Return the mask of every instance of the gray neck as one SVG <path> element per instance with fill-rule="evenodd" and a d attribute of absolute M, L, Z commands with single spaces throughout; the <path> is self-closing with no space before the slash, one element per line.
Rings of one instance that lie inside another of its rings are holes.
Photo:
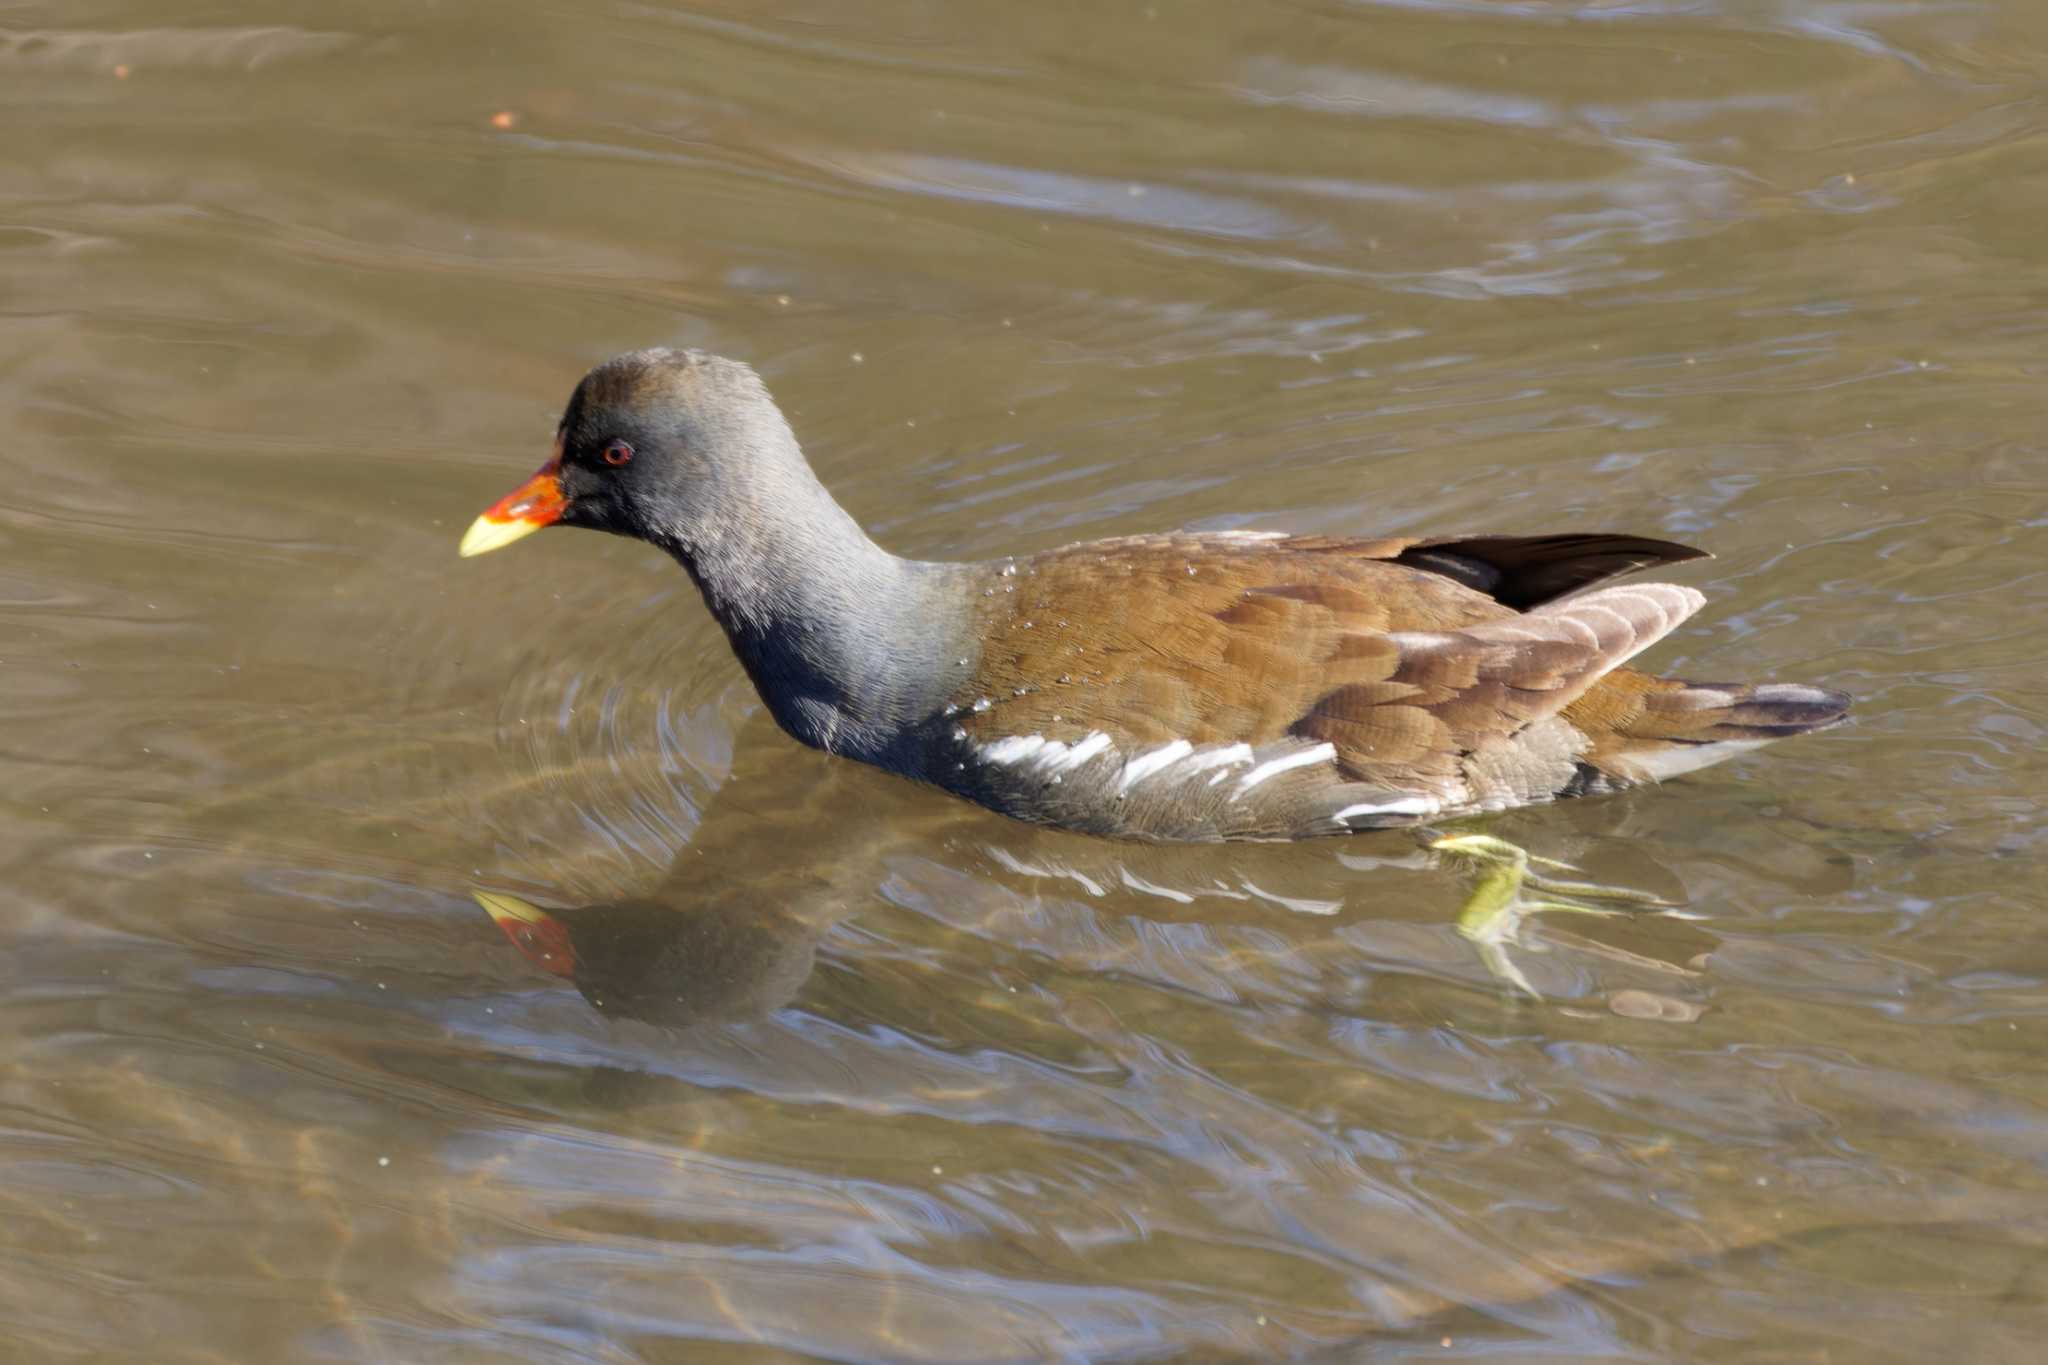
<path fill-rule="evenodd" d="M 739 471 L 724 470 L 698 524 L 653 538 L 688 568 L 764 700 L 782 727 L 807 745 L 895 767 L 891 752 L 909 729 L 937 713 L 976 661 L 964 657 L 966 593 L 958 584 L 973 566 L 903 560 L 878 546 L 817 480 L 790 437 L 785 451 L 757 452 Z"/>

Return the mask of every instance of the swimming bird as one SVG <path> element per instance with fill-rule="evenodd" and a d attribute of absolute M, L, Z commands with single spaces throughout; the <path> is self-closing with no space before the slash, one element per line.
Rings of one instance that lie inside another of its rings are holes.
<path fill-rule="evenodd" d="M 551 524 L 592 528 L 638 539 L 664 550 L 688 571 L 776 722 L 798 741 L 932 785 L 1011 817 L 1106 836 L 1165 841 L 1307 838 L 1442 820 L 1654 783 L 1844 719 L 1848 697 L 1803 683 L 1707 683 L 1665 678 L 1626 665 L 1704 605 L 1694 587 L 1611 581 L 1635 570 L 1707 557 L 1671 541 L 1616 533 L 1357 538 L 1254 532 L 1175 532 L 1108 539 L 974 563 L 903 559 L 878 545 L 819 482 L 768 389 L 747 364 L 697 350 L 648 349 L 621 355 L 592 369 L 575 388 L 542 469 L 476 519 L 460 543 L 462 556 L 484 554 Z"/>

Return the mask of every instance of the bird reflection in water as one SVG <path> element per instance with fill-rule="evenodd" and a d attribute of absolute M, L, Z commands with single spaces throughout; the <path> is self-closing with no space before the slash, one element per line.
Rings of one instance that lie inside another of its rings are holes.
<path fill-rule="evenodd" d="M 1716 942 L 1696 925 L 1676 925 L 1683 890 L 1629 838 L 1591 836 L 1571 850 L 1581 865 L 1661 887 L 1657 894 L 1598 882 L 1487 836 L 1436 832 L 1311 845 L 1156 846 L 1099 840 L 1021 825 L 957 805 L 880 774 L 767 743 L 750 746 L 741 736 L 740 761 L 660 887 L 644 895 L 557 909 L 499 890 L 476 890 L 475 898 L 535 969 L 570 982 L 599 1013 L 674 1029 L 763 1017 L 791 1003 L 815 968 L 819 940 L 846 915 L 878 904 L 878 888 L 892 876 L 953 886 L 948 920 L 1018 912 L 1041 915 L 1041 949 L 1057 952 L 1063 925 L 1082 933 L 1066 901 L 1148 921 L 1199 924 L 1223 936 L 1247 930 L 1290 932 L 1296 945 L 1332 952 L 1331 970 L 1351 980 L 1375 968 L 1335 935 L 1370 938 L 1376 923 L 1404 946 L 1379 966 L 1403 969 L 1418 914 L 1443 926 L 1420 969 L 1469 975 L 1473 958 L 1508 993 L 1542 999 L 1522 964 L 1527 955 L 1559 948 L 1571 962 L 1604 964 L 1671 983 L 1697 975 L 1696 963 Z M 1477 868 L 1469 900 L 1451 925 L 1439 919 L 1442 872 Z M 1402 905 L 1402 888 L 1412 888 L 1413 913 Z"/>
<path fill-rule="evenodd" d="M 870 784 L 844 764 L 768 744 L 765 721 L 759 717 L 736 736 L 732 767 L 706 805 L 688 844 L 677 849 L 661 883 L 643 892 L 581 905 L 549 906 L 503 890 L 476 888 L 470 893 L 533 967 L 569 982 L 602 1014 L 673 1028 L 762 1017 L 788 1004 L 814 969 L 816 944 L 832 925 L 872 895 L 881 860 L 901 844 L 903 821 L 889 819 L 902 793 L 861 791 Z M 882 819 L 874 825 L 845 818 L 845 811 L 879 808 Z M 666 799 L 666 792 L 641 791 L 641 799 Z M 602 812 L 585 809 L 584 819 L 602 821 Z"/>
<path fill-rule="evenodd" d="M 816 941 L 826 924 L 804 922 L 777 908 L 731 900 L 685 908 L 650 899 L 549 910 L 507 893 L 476 891 L 474 897 L 533 966 L 570 981 L 598 1012 L 679 1029 L 710 1020 L 737 1020 L 765 1015 L 789 1003 L 813 970 Z"/>

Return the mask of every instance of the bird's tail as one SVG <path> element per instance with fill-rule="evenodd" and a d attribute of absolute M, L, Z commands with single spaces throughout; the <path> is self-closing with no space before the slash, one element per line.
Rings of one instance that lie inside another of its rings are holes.
<path fill-rule="evenodd" d="M 1702 768 L 1779 739 L 1826 729 L 1845 721 L 1851 698 L 1835 690 L 1793 683 L 1720 684 L 1657 677 L 1619 668 L 1565 710 L 1566 717 L 1595 740 L 1580 762 L 1586 788 L 1627 786 L 1660 781 Z"/>

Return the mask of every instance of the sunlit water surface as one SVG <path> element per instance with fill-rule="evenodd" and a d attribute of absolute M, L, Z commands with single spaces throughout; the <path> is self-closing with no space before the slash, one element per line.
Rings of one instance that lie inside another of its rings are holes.
<path fill-rule="evenodd" d="M 2048 920 L 2043 920 L 2044 608 L 2048 608 L 2048 6 L 1976 3 L 1198 0 L 1173 5 L 199 0 L 63 0 L 0 11 L 0 706 L 0 1354 L 11 1360 L 697 1361 L 1086 1359 L 2019 1360 L 2048 1332 Z M 1134 849 L 1035 832 L 795 748 L 768 725 L 683 574 L 643 546 L 562 532 L 460 563 L 460 527 L 543 457 L 558 405 L 587 363 L 652 343 L 709 345 L 760 367 L 846 505 L 900 552 L 966 558 L 1173 525 L 1386 532 L 1625 530 L 1696 542 L 1719 557 L 1678 571 L 1711 601 L 1655 658 L 1689 676 L 1823 681 L 1856 694 L 1858 723 L 1643 794 L 1514 814 L 1486 827 L 1603 878 L 1682 896 L 1694 918 L 1534 918 L 1508 951 L 1544 1002 L 1508 991 L 1452 922 L 1466 883 L 1400 836 L 1251 849 Z M 529 962 L 469 898 L 473 884 L 580 911 L 580 984 Z"/>

